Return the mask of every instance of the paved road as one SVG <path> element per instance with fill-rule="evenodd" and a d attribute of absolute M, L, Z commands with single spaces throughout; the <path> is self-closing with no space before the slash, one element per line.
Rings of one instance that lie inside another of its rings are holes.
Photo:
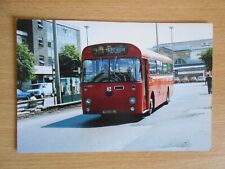
<path fill-rule="evenodd" d="M 52 114 L 38 116 L 28 119 L 23 119 L 18 121 L 17 136 L 17 150 L 22 153 L 45 152 L 94 152 L 98 151 L 102 152 L 107 151 L 206 151 L 210 149 L 211 145 L 211 95 L 207 95 L 207 89 L 204 83 L 193 83 L 191 84 L 176 84 L 174 87 L 174 94 L 169 105 L 163 106 L 150 116 L 140 119 L 129 119 L 125 118 L 115 119 L 103 119 L 97 115 L 82 115 L 81 107 L 70 108 L 61 110 Z"/>

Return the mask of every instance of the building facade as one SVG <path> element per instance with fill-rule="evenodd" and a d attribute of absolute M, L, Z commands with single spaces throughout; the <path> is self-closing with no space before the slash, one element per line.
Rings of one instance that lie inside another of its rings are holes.
<path fill-rule="evenodd" d="M 35 68 L 34 66 L 36 78 L 33 83 L 45 82 L 49 82 L 53 79 L 54 69 L 54 57 L 53 34 L 53 25 L 51 21 L 41 20 L 17 20 L 17 43 L 24 43 L 28 44 L 29 50 L 33 52 L 35 57 Z M 57 49 L 59 54 L 65 45 L 74 45 L 81 54 L 80 35 L 80 31 L 79 29 L 60 24 L 57 24 Z"/>
<path fill-rule="evenodd" d="M 200 58 L 201 57 L 201 53 L 212 47 L 212 39 L 200 39 L 202 40 L 198 40 L 179 42 L 174 42 L 173 44 L 169 43 L 161 44 L 159 46 L 159 53 L 168 56 L 172 59 L 173 59 L 174 63 L 175 76 L 182 78 L 185 77 L 194 77 L 198 78 L 200 76 L 205 76 L 206 70 L 205 66 L 203 62 Z M 157 47 L 155 45 L 152 49 L 152 50 L 157 51 Z"/>

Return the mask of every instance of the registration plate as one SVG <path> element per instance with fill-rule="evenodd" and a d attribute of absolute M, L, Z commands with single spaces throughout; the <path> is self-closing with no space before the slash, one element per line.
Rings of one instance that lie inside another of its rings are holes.
<path fill-rule="evenodd" d="M 116 114 L 118 112 L 115 110 L 103 110 L 102 113 L 105 114 Z"/>

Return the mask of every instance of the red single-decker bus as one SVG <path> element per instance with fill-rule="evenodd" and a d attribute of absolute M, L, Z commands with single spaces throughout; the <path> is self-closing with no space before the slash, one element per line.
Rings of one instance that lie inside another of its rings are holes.
<path fill-rule="evenodd" d="M 173 88 L 173 63 L 170 58 L 147 50 L 144 52 L 134 45 L 126 43 L 106 43 L 102 44 L 98 44 L 86 47 L 82 53 L 82 81 L 81 85 L 82 103 L 83 114 L 132 114 L 141 115 L 145 113 L 150 115 L 155 109 L 155 108 L 164 103 L 168 103 L 172 94 Z"/>

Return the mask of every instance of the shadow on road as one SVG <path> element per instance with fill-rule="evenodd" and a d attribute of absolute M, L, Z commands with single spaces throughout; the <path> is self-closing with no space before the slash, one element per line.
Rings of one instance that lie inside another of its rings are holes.
<path fill-rule="evenodd" d="M 118 116 L 113 115 L 111 116 L 103 117 L 99 115 L 80 115 L 60 121 L 44 126 L 42 127 L 47 128 L 89 128 L 98 127 L 111 126 L 124 124 L 131 123 L 135 123 L 143 119 L 143 117 L 139 116 Z"/>

